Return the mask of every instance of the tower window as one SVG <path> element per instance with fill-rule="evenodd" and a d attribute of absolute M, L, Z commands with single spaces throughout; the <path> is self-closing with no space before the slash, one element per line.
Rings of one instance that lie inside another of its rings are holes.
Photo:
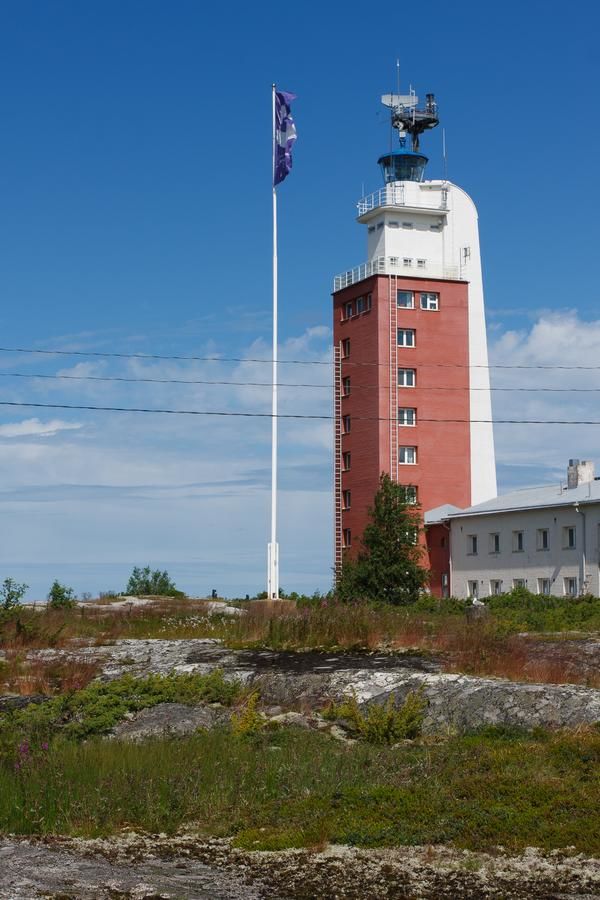
<path fill-rule="evenodd" d="M 399 426 L 406 426 L 411 427 L 416 425 L 416 408 L 398 408 L 398 422 Z"/>
<path fill-rule="evenodd" d="M 369 226 L 368 229 L 368 233 L 372 233 L 376 231 L 375 226 Z"/>
<path fill-rule="evenodd" d="M 408 446 L 400 446 L 399 449 L 399 464 L 413 465 L 417 463 L 417 448 Z"/>
<path fill-rule="evenodd" d="M 351 467 L 351 451 L 347 451 L 342 454 L 342 463 L 343 471 L 348 471 Z"/>
<path fill-rule="evenodd" d="M 347 376 L 342 379 L 342 391 L 344 397 L 349 397 L 351 392 L 351 380 L 350 376 Z"/>
<path fill-rule="evenodd" d="M 347 549 L 351 547 L 351 530 L 346 527 L 343 531 L 343 549 Z"/>
<path fill-rule="evenodd" d="M 397 291 L 397 307 L 399 308 L 414 309 L 414 292 L 410 291 Z"/>
<path fill-rule="evenodd" d="M 365 306 L 365 297 L 362 296 L 356 299 L 356 311 L 357 315 L 363 312 L 364 312 Z"/>
<path fill-rule="evenodd" d="M 426 260 L 424 259 L 417 259 L 417 267 L 420 268 L 425 268 L 426 266 Z"/>
<path fill-rule="evenodd" d="M 342 418 L 342 424 L 343 434 L 348 434 L 351 430 L 351 419 L 350 415 L 344 415 Z"/>
<path fill-rule="evenodd" d="M 343 509 L 346 510 L 351 508 L 351 491 L 347 489 L 342 492 Z"/>
<path fill-rule="evenodd" d="M 397 329 L 397 340 L 398 346 L 411 348 L 415 347 L 416 341 L 416 333 L 415 329 Z"/>
<path fill-rule="evenodd" d="M 352 301 L 345 303 L 344 310 L 344 318 L 348 319 L 352 317 L 353 316 L 354 308 L 353 303 Z"/>
<path fill-rule="evenodd" d="M 416 383 L 416 369 L 411 369 L 402 368 L 398 370 L 398 386 L 403 387 L 407 387 L 414 388 Z"/>
<path fill-rule="evenodd" d="M 341 341 L 341 345 L 342 357 L 347 359 L 350 355 L 350 340 L 351 339 L 347 338 Z"/>
<path fill-rule="evenodd" d="M 404 499 L 407 505 L 416 505 L 418 501 L 417 492 L 417 487 L 413 485 L 403 485 Z"/>
<path fill-rule="evenodd" d="M 413 228 L 413 223 L 408 221 L 403 221 L 402 223 L 402 227 L 404 228 L 411 229 Z"/>
<path fill-rule="evenodd" d="M 390 221 L 389 223 L 388 221 L 388 226 L 391 228 L 399 228 L 399 223 L 396 221 Z"/>
<path fill-rule="evenodd" d="M 411 267 L 413 262 L 412 258 L 403 258 L 403 265 L 406 267 Z"/>
<path fill-rule="evenodd" d="M 429 293 L 420 293 L 420 301 L 421 309 L 426 310 L 437 311 L 439 308 L 439 293 Z"/>
<path fill-rule="evenodd" d="M 384 223 L 382 222 L 378 222 L 376 228 L 377 226 L 377 230 L 379 230 L 383 228 L 384 227 Z"/>

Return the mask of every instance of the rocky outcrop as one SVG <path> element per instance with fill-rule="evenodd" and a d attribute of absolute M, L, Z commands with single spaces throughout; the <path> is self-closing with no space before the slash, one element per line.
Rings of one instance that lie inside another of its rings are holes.
<path fill-rule="evenodd" d="M 114 728 L 109 737 L 117 739 L 135 742 L 157 737 L 189 735 L 199 729 L 210 729 L 229 724 L 231 715 L 229 710 L 217 704 L 190 706 L 179 703 L 169 703 L 165 702 L 127 716 Z"/>

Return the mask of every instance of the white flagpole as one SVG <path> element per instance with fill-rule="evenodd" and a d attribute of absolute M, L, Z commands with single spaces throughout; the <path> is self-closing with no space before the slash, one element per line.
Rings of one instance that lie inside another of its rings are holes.
<path fill-rule="evenodd" d="M 277 540 L 277 414 L 278 408 L 277 385 L 278 333 L 278 276 L 277 253 L 277 199 L 275 185 L 275 150 L 276 132 L 275 128 L 276 100 L 276 87 L 273 83 L 272 88 L 273 145 L 273 177 L 272 181 L 273 227 L 273 338 L 272 361 L 272 471 L 271 494 L 271 538 L 268 548 L 268 576 L 267 591 L 269 599 L 277 599 L 279 595 L 279 550 Z"/>

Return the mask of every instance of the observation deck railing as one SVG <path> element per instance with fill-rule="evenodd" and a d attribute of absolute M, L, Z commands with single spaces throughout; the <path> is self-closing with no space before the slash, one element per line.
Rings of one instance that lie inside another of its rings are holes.
<path fill-rule="evenodd" d="M 350 270 L 336 275 L 334 279 L 334 292 L 336 292 L 375 275 L 392 275 L 408 277 L 454 280 L 462 280 L 462 275 L 458 266 L 444 266 L 424 260 L 408 260 L 401 257 L 388 256 L 390 257 L 379 256 Z"/>
<path fill-rule="evenodd" d="M 408 207 L 436 211 L 448 211 L 448 190 L 442 187 L 439 205 L 432 206 L 407 201 L 404 183 L 391 183 L 373 193 L 360 199 L 357 204 L 359 217 L 379 207 Z"/>

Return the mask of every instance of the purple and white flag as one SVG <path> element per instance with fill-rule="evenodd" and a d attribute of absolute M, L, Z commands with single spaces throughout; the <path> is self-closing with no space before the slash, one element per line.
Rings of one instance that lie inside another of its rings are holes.
<path fill-rule="evenodd" d="M 297 136 L 290 105 L 291 101 L 296 100 L 296 95 L 278 90 L 275 95 L 274 152 L 274 186 L 282 182 L 290 172 L 292 167 L 292 148 Z"/>

